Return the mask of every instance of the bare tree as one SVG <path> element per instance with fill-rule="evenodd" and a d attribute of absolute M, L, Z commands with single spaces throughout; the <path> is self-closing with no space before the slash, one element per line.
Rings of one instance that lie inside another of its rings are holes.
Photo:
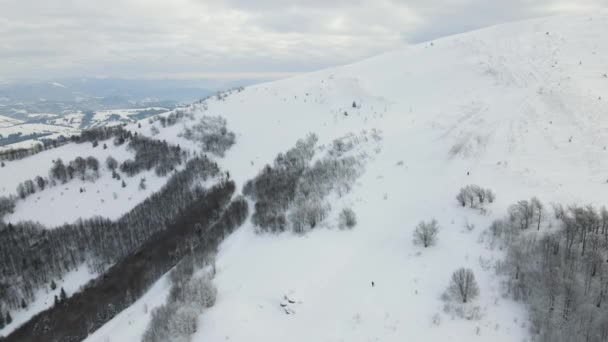
<path fill-rule="evenodd" d="M 481 208 L 487 202 L 492 204 L 495 199 L 495 195 L 491 189 L 485 189 L 477 185 L 468 185 L 460 189 L 460 190 L 456 197 L 457 200 L 461 206 L 466 207 L 468 203 L 471 208 Z"/>
<path fill-rule="evenodd" d="M 106 166 L 109 170 L 114 171 L 115 171 L 118 166 L 118 161 L 111 156 L 107 156 L 109 157 L 106 160 Z"/>
<path fill-rule="evenodd" d="M 343 229 L 345 228 L 352 229 L 357 223 L 356 215 L 354 211 L 350 208 L 345 208 L 340 212 L 339 219 L 339 227 Z"/>
<path fill-rule="evenodd" d="M 413 240 L 414 244 L 418 245 L 422 245 L 426 248 L 435 244 L 437 240 L 437 237 L 439 229 L 437 221 L 434 219 L 429 222 L 420 222 L 416 228 L 413 234 Z"/>
<path fill-rule="evenodd" d="M 537 230 L 540 230 L 540 225 L 544 216 L 544 207 L 543 205 L 538 198 L 534 197 L 530 200 L 532 212 L 532 216 L 536 222 L 537 228 Z"/>
<path fill-rule="evenodd" d="M 467 303 L 471 300 L 475 298 L 479 295 L 479 288 L 477 284 L 472 270 L 470 269 L 460 268 L 453 273 L 450 284 L 448 290 L 449 293 L 463 303 Z"/>
<path fill-rule="evenodd" d="M 489 203 L 493 203 L 496 197 L 496 196 L 492 190 L 490 189 L 485 189 L 486 195 L 485 195 L 488 200 Z"/>
<path fill-rule="evenodd" d="M 533 218 L 534 214 L 534 210 L 532 205 L 526 200 L 522 200 L 513 205 L 508 208 L 509 216 L 511 223 L 517 226 L 522 230 L 529 228 Z"/>

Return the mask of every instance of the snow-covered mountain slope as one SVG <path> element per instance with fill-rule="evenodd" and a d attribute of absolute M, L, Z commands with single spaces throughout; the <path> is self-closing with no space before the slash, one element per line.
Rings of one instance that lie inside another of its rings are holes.
<path fill-rule="evenodd" d="M 378 147 L 371 148 L 365 172 L 348 196 L 332 199 L 333 213 L 321 227 L 303 236 L 287 233 L 276 235 L 257 234 L 249 222 L 224 242 L 217 257 L 218 303 L 199 317 L 199 328 L 192 341 L 443 341 L 447 340 L 518 341 L 526 339 L 528 324 L 524 307 L 503 297 L 500 282 L 491 265 L 503 255 L 480 242 L 479 237 L 493 219 L 504 215 L 507 206 L 515 201 L 535 195 L 546 201 L 605 204 L 608 173 L 608 74 L 608 14 L 556 17 L 503 25 L 420 44 L 350 65 L 251 87 L 220 100 L 211 100 L 194 108 L 198 115 L 222 115 L 237 135 L 237 143 L 220 163 L 241 186 L 281 152 L 285 151 L 310 132 L 318 134 L 322 145 L 349 133 L 377 130 L 382 139 Z M 464 266 L 473 269 L 482 289 L 477 303 L 482 317 L 477 320 L 463 320 L 444 313 L 441 298 L 453 270 Z M 470 183 L 492 188 L 498 197 L 485 214 L 459 207 L 455 197 L 459 189 Z M 426 250 L 412 244 L 412 233 L 418 221 L 436 218 L 441 228 L 438 245 Z M 114 329 L 101 329 L 91 341 L 128 341 L 134 337 L 123 333 L 137 318 L 120 321 L 120 316 L 109 323 Z M 337 230 L 337 210 L 344 206 L 353 206 L 359 222 L 352 231 Z M 291 315 L 286 315 L 280 304 L 286 294 L 297 299 Z M 186 144 L 185 139 L 172 137 L 173 142 Z"/>

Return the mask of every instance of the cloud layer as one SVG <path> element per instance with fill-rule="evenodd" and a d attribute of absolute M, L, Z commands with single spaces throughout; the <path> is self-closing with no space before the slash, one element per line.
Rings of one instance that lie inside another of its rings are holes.
<path fill-rule="evenodd" d="M 46 1 L 32 0 L 0 0 L 0 79 L 30 78 L 34 79 L 86 75 L 139 78 L 248 77 L 270 78 L 346 63 L 405 45 L 503 22 L 540 16 L 596 9 L 608 5 L 606 0 L 579 0 L 574 3 L 561 0 L 349 0 L 115 0 L 93 1 L 61 0 Z"/>

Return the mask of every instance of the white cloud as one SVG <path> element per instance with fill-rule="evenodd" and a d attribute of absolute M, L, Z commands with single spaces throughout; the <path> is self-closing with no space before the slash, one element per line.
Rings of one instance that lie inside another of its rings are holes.
<path fill-rule="evenodd" d="M 396 48 L 409 42 L 417 42 L 502 22 L 550 14 L 594 9 L 605 6 L 608 1 L 580 0 L 575 3 L 559 0 L 414 0 L 408 1 L 386 0 L 178 0 L 115 0 L 93 1 L 56 0 L 50 1 L 28 0 L 0 0 L 0 78 L 41 78 L 83 75 L 101 75 L 115 77 L 151 77 L 155 75 L 180 76 L 213 75 L 231 77 L 241 74 L 272 77 L 345 63 Z"/>

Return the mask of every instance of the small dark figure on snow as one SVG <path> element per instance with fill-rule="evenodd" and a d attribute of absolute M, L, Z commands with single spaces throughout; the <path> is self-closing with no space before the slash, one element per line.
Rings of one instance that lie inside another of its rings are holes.
<path fill-rule="evenodd" d="M 371 282 L 372 287 L 376 286 L 375 285 L 374 281 Z"/>
<path fill-rule="evenodd" d="M 467 170 L 467 176 L 471 175 L 470 174 L 469 170 L 468 172 Z"/>

